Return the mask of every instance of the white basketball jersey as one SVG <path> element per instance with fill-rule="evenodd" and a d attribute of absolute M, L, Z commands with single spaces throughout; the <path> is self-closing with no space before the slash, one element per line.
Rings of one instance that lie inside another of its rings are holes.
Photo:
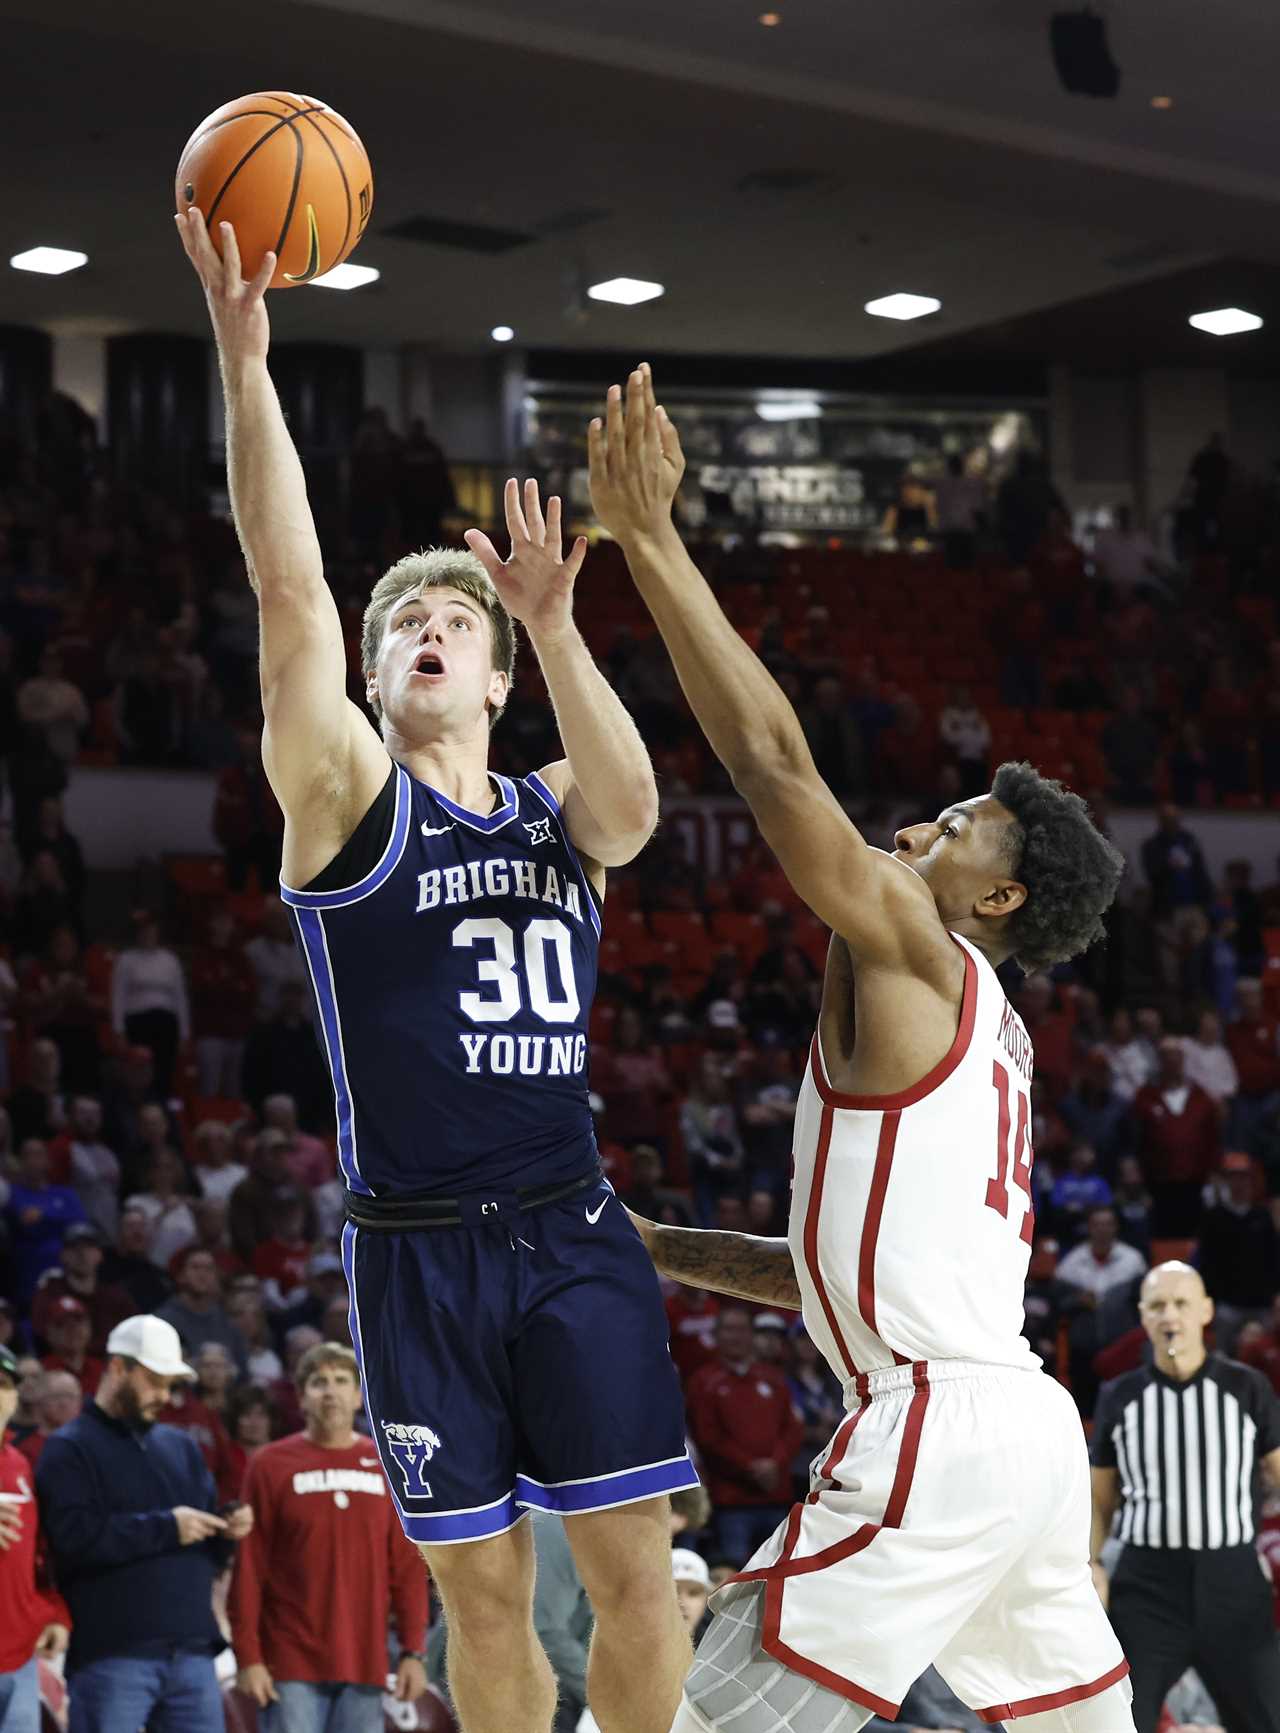
<path fill-rule="evenodd" d="M 891 1097 L 840 1094 L 828 1082 L 817 1033 L 797 1105 L 794 1180 L 788 1231 L 809 1333 L 843 1383 L 875 1368 L 938 1359 L 959 1359 L 1031 1368 L 1040 1364 L 1022 1333 L 1024 1288 L 1032 1240 L 1030 1103 L 1033 1045 L 989 964 L 975 947 L 957 937 L 966 964 L 959 1028 L 950 1051 L 920 1083 Z"/>

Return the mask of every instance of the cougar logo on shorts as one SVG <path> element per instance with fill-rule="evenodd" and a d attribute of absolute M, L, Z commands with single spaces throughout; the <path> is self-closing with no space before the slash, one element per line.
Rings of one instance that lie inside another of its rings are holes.
<path fill-rule="evenodd" d="M 396 1465 L 403 1483 L 403 1495 L 405 1499 L 430 1499 L 434 1495 L 423 1471 L 435 1452 L 443 1447 L 439 1438 L 428 1426 L 382 1421 L 388 1451 Z"/>

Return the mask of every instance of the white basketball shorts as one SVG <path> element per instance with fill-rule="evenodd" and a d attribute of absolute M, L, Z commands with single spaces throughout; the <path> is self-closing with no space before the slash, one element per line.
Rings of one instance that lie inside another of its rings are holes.
<path fill-rule="evenodd" d="M 859 1375 L 853 1387 L 853 1407 L 814 1466 L 811 1491 L 732 1582 L 764 1583 L 761 1644 L 776 1661 L 858 1704 L 892 1719 L 913 1681 L 933 1662 L 956 1695 L 987 1722 L 996 1723 L 1057 1708 L 1099 1693 L 1127 1674 L 1128 1666 L 1094 1589 L 1089 1568 L 1090 1474 L 1080 1418 L 1068 1392 L 1042 1372 L 937 1360 Z"/>

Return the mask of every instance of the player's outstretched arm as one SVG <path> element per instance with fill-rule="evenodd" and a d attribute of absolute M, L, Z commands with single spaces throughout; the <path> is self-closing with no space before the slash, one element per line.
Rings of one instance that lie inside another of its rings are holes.
<path fill-rule="evenodd" d="M 588 433 L 592 501 L 598 518 L 623 548 L 630 572 L 666 644 L 683 691 L 705 735 L 754 815 L 792 885 L 815 913 L 847 941 L 855 957 L 953 981 L 954 957 L 928 888 L 906 865 L 867 845 L 818 773 L 794 709 L 772 676 L 725 616 L 712 590 L 690 558 L 672 522 L 671 508 L 685 465 L 676 429 L 654 398 L 648 366 L 631 373 L 624 399 L 617 385 L 610 389 L 605 420 L 593 420 Z"/>
<path fill-rule="evenodd" d="M 692 1286 L 748 1300 L 800 1310 L 802 1301 L 790 1249 L 786 1238 L 770 1238 L 713 1230 L 675 1228 L 654 1223 L 627 1211 L 659 1273 Z"/>
<path fill-rule="evenodd" d="M 573 587 L 587 550 L 586 538 L 579 537 L 566 558 L 561 555 L 561 499 L 550 497 L 544 522 L 536 480 L 526 480 L 523 505 L 515 478 L 507 481 L 504 502 L 512 554 L 504 563 L 485 534 L 471 529 L 463 539 L 484 564 L 507 611 L 523 623 L 537 656 L 552 702 L 567 758 L 545 768 L 541 774 L 561 805 L 568 833 L 576 848 L 604 867 L 622 865 L 636 856 L 651 834 L 658 819 L 657 787 L 648 753 L 631 717 L 594 661 L 572 617 Z"/>
<path fill-rule="evenodd" d="M 235 523 L 260 612 L 260 674 L 265 718 L 264 761 L 274 789 L 291 821 L 306 819 L 318 764 L 340 780 L 352 745 L 371 758 L 382 750 L 368 719 L 345 699 L 346 659 L 339 614 L 327 583 L 302 471 L 267 365 L 270 330 L 264 295 L 277 261 L 269 251 L 254 278 L 245 282 L 233 227 L 220 224 L 221 257 L 213 245 L 198 206 L 175 218 L 182 243 L 203 287 L 216 342 L 225 400 L 228 484 Z"/>

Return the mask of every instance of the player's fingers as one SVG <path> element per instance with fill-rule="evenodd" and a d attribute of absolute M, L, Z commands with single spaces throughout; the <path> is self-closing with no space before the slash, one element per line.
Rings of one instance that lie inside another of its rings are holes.
<path fill-rule="evenodd" d="M 625 444 L 622 397 L 621 388 L 615 384 L 609 388 L 606 404 L 606 425 L 607 441 L 606 462 L 611 476 L 619 471 L 625 456 Z"/>
<path fill-rule="evenodd" d="M 225 276 L 229 287 L 238 287 L 243 280 L 238 244 L 233 225 L 228 222 L 220 222 L 219 228 Z"/>
<path fill-rule="evenodd" d="M 524 494 L 524 512 L 532 540 L 538 545 L 543 545 L 546 539 L 547 529 L 541 508 L 538 482 L 533 477 L 526 480 Z"/>
<path fill-rule="evenodd" d="M 504 491 L 504 508 L 507 528 L 514 548 L 517 540 L 530 541 L 529 532 L 520 505 L 519 483 L 514 477 L 508 479 Z"/>
<path fill-rule="evenodd" d="M 641 451 L 644 441 L 645 404 L 643 374 L 636 368 L 629 377 L 627 385 L 625 435 L 628 456 L 633 457 Z"/>
<path fill-rule="evenodd" d="M 564 571 L 571 581 L 576 579 L 584 561 L 588 548 L 588 542 L 586 536 L 580 536 L 575 539 L 574 545 L 564 563 Z"/>
<path fill-rule="evenodd" d="M 258 298 L 265 294 L 276 269 L 277 256 L 273 251 L 269 251 L 264 254 L 264 258 L 250 285 L 251 292 L 254 298 Z"/>
<path fill-rule="evenodd" d="M 658 406 L 656 413 L 663 455 L 676 468 L 683 472 L 685 459 L 676 427 L 662 406 Z"/>
<path fill-rule="evenodd" d="M 561 543 L 562 504 L 560 496 L 551 496 L 547 503 L 546 518 L 546 536 L 545 545 L 558 559 Z"/>
<path fill-rule="evenodd" d="M 221 271 L 221 262 L 209 236 L 203 213 L 198 205 L 191 205 L 186 213 L 184 228 L 184 241 L 193 260 L 202 276 L 208 279 L 215 273 Z"/>
<path fill-rule="evenodd" d="M 488 536 L 476 529 L 471 529 L 465 532 L 463 539 L 469 549 L 481 561 L 492 580 L 501 571 L 503 563 Z"/>
<path fill-rule="evenodd" d="M 640 368 L 643 378 L 645 408 L 647 416 L 652 417 L 656 411 L 656 402 L 650 363 L 642 362 Z"/>

